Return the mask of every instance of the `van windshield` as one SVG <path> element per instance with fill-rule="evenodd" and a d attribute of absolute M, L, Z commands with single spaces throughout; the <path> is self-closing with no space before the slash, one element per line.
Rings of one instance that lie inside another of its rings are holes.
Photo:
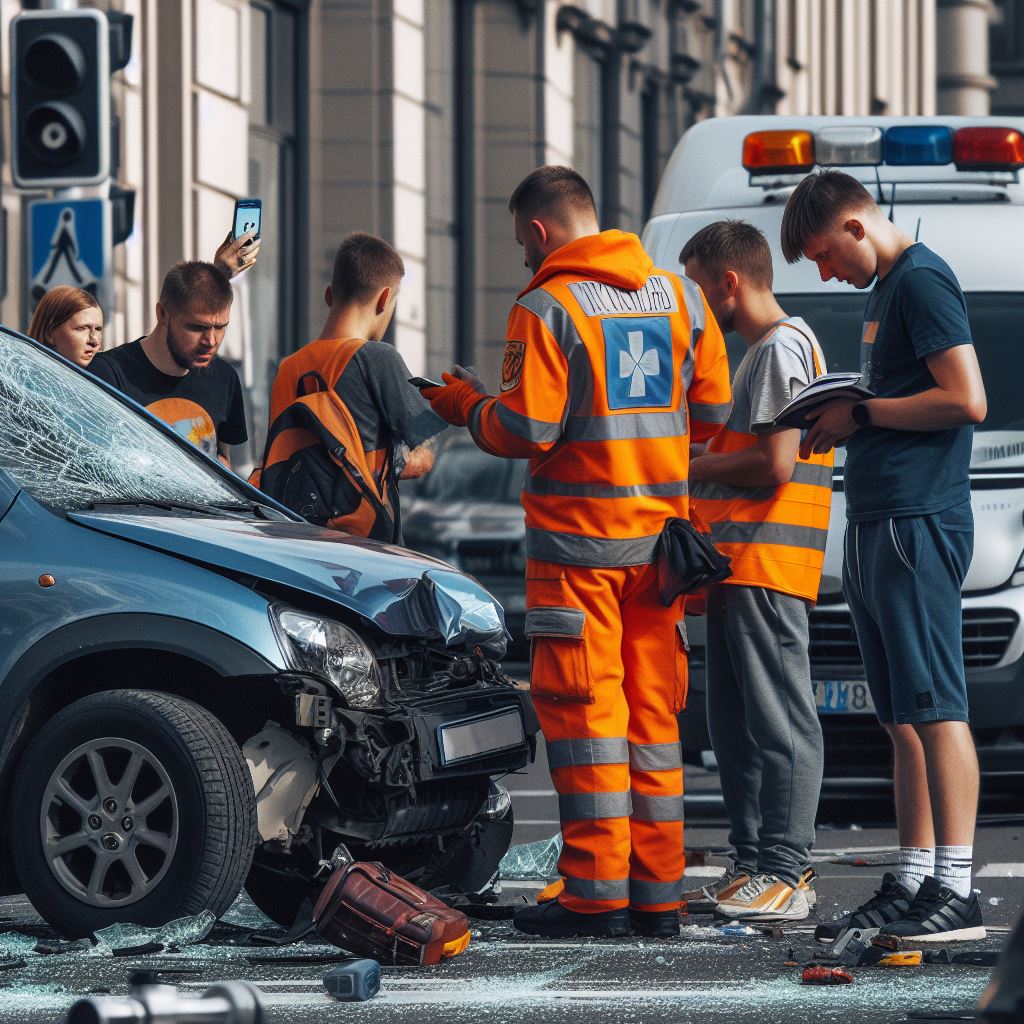
<path fill-rule="evenodd" d="M 214 507 L 253 501 L 242 489 L 233 487 L 184 442 L 177 444 L 140 414 L 105 391 L 87 374 L 77 372 L 47 351 L 0 329 L 0 468 L 44 506 L 67 512 L 96 503 L 157 502 Z"/>
<path fill-rule="evenodd" d="M 975 432 L 996 432 L 1014 435 L 998 439 L 1001 457 L 995 460 L 1005 465 L 1024 465 L 1024 350 L 1018 338 L 1018 327 L 1024 316 L 1024 296 L 1015 292 L 973 292 L 966 295 L 969 318 L 986 389 L 989 414 Z M 780 303 L 789 315 L 803 317 L 815 332 L 825 352 L 829 371 L 860 370 L 860 339 L 867 293 L 829 293 L 818 294 L 788 294 L 779 296 Z M 975 442 L 974 464 L 992 465 L 993 436 Z"/>

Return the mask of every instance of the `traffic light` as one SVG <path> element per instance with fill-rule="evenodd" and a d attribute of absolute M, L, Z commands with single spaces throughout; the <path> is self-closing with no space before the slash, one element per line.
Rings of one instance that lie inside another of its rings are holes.
<path fill-rule="evenodd" d="M 101 183 L 110 175 L 110 68 L 108 19 L 102 12 L 90 9 L 28 11 L 16 16 L 11 23 L 11 94 L 14 185 L 24 188 L 68 187 Z"/>

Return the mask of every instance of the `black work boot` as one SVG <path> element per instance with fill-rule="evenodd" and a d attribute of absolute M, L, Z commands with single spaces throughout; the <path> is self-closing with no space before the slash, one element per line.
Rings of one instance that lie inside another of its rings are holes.
<path fill-rule="evenodd" d="M 624 937 L 630 934 L 629 915 L 625 909 L 596 913 L 582 913 L 571 911 L 555 899 L 537 906 L 527 907 L 515 913 L 513 923 L 517 929 L 529 934 L 553 938 L 594 937 L 607 938 Z"/>
<path fill-rule="evenodd" d="M 679 910 L 663 911 L 644 911 L 629 909 L 629 918 L 633 933 L 640 936 L 656 938 L 678 937 L 680 924 Z"/>

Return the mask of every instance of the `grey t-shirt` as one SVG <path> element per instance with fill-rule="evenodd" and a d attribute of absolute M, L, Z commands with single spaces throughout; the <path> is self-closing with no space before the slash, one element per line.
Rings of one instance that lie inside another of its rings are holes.
<path fill-rule="evenodd" d="M 794 317 L 778 324 L 761 340 L 750 348 L 742 360 L 733 380 L 733 410 L 725 429 L 752 434 L 754 427 L 769 424 L 782 408 L 817 376 L 813 353 L 817 354 L 821 373 L 826 372 L 824 356 L 812 331 L 803 319 Z"/>

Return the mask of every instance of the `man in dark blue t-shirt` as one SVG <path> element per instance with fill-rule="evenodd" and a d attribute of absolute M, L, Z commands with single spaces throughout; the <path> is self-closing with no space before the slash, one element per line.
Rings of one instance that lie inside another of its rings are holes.
<path fill-rule="evenodd" d="M 848 514 L 843 582 L 876 711 L 894 746 L 894 783 L 900 854 L 898 877 L 888 874 L 876 895 L 846 919 L 817 929 L 818 939 L 835 938 L 847 928 L 876 928 L 907 941 L 972 940 L 985 936 L 978 900 L 971 887 L 971 864 L 979 782 L 978 764 L 969 724 L 962 647 L 961 587 L 972 557 L 973 531 L 969 478 L 973 426 L 986 417 L 986 398 L 961 288 L 946 262 L 890 223 L 861 183 L 842 172 L 827 171 L 805 177 L 790 196 L 782 222 L 782 249 L 789 263 L 805 256 L 816 263 L 823 281 L 837 278 L 864 290 L 877 280 L 866 307 L 862 339 L 863 379 L 877 397 L 860 402 L 839 399 L 817 408 L 800 450 L 803 456 L 847 443 L 845 486 Z"/>

